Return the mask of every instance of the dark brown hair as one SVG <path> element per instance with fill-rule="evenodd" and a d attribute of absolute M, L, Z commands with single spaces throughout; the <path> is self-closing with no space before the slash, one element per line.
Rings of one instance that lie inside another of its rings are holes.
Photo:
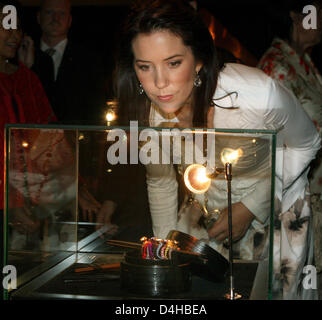
<path fill-rule="evenodd" d="M 180 37 L 185 45 L 191 48 L 193 54 L 196 61 L 202 62 L 203 66 L 199 73 L 202 83 L 200 87 L 195 87 L 192 104 L 194 114 L 193 119 L 194 126 L 204 125 L 206 120 L 206 114 L 209 107 L 212 103 L 212 98 L 216 88 L 218 75 L 217 61 L 214 44 L 211 35 L 196 11 L 188 4 L 184 1 L 176 0 L 150 0 L 146 1 L 137 1 L 132 7 L 122 30 L 117 59 L 117 65 L 115 75 L 115 91 L 119 106 L 119 114 L 121 121 L 125 124 L 130 120 L 138 120 L 142 124 L 147 123 L 150 106 L 150 101 L 145 94 L 139 95 L 139 83 L 136 76 L 133 64 L 134 62 L 134 55 L 132 49 L 132 42 L 139 34 L 143 33 L 147 34 L 156 31 L 167 30 Z"/>

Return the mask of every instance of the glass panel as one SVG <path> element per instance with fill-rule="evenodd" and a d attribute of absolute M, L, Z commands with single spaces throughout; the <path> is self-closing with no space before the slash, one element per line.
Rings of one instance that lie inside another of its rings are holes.
<path fill-rule="evenodd" d="M 249 262 L 260 263 L 263 276 L 254 285 L 262 294 L 262 298 L 271 298 L 272 284 L 273 221 L 275 212 L 279 212 L 281 192 L 282 171 L 275 167 L 276 131 L 253 130 L 154 128 L 138 127 L 136 122 L 132 122 L 130 127 L 20 126 L 8 126 L 9 138 L 7 189 L 8 207 L 6 211 L 7 223 L 7 263 L 17 266 L 19 276 L 28 273 L 38 265 L 38 274 L 45 272 L 39 266 L 53 259 L 61 261 L 74 252 L 78 253 L 77 263 L 96 264 L 113 260 L 110 255 L 122 253 L 128 248 L 107 244 L 108 239 L 140 243 L 141 236 L 166 238 L 171 230 L 175 229 L 202 239 L 209 240 L 207 229 L 215 220 L 227 216 L 228 192 L 231 186 L 232 211 L 249 210 L 255 217 L 243 237 L 233 244 L 234 258 L 237 263 Z M 228 259 L 229 253 L 227 243 L 213 240 L 206 243 Z M 200 182 L 194 175 L 190 165 L 200 165 L 205 174 Z"/>
<path fill-rule="evenodd" d="M 102 239 L 113 239 L 140 243 L 139 239 L 143 236 L 149 237 L 152 231 L 149 217 L 154 206 L 162 206 L 165 214 L 172 210 L 171 201 L 175 199 L 180 218 L 174 229 L 193 235 L 199 239 L 208 239 L 207 231 L 203 226 L 207 221 L 206 213 L 216 215 L 227 208 L 227 183 L 224 170 L 226 162 L 230 161 L 232 165 L 231 197 L 233 203 L 242 202 L 256 217 L 247 232 L 247 237 L 234 243 L 234 259 L 245 261 L 264 262 L 265 284 L 261 283 L 261 290 L 265 290 L 264 298 L 268 298 L 268 282 L 271 276 L 271 267 L 269 243 L 274 209 L 275 153 L 273 145 L 275 137 L 271 132 L 255 130 L 224 130 L 196 130 L 172 128 L 139 128 L 134 125 L 130 128 L 116 128 L 105 131 L 96 131 L 82 130 L 79 149 L 80 157 L 80 172 L 89 173 L 86 178 L 92 187 L 91 191 L 100 202 L 115 202 L 117 209 L 111 216 L 111 222 L 119 227 Z M 214 167 L 219 172 L 211 179 L 211 186 L 207 192 L 201 193 L 190 192 L 185 185 L 184 174 L 190 164 L 201 164 L 209 174 L 214 173 Z M 103 241 L 97 241 L 86 247 L 82 248 L 81 252 L 93 252 L 100 253 L 118 251 L 122 248 L 112 247 Z M 228 259 L 228 247 L 220 242 L 210 241 L 209 244 Z M 165 238 L 173 227 L 166 218 L 162 221 L 172 227 L 162 230 L 155 228 L 155 236 Z M 194 201 L 193 209 L 186 210 L 191 195 Z M 238 159 L 232 160 L 230 155 L 236 155 Z M 159 198 L 156 204 L 152 202 L 155 197 Z M 151 177 L 146 181 L 146 173 Z M 146 187 L 150 186 L 150 195 Z M 155 188 L 155 195 L 151 190 Z"/>
<path fill-rule="evenodd" d="M 284 159 L 283 155 L 284 145 L 283 136 L 281 132 L 274 136 L 273 145 L 273 149 L 275 153 L 274 174 L 275 181 L 274 200 L 274 212 L 271 218 L 271 224 L 270 255 L 271 256 L 269 268 L 270 273 L 269 286 L 269 299 L 281 300 L 281 294 L 282 290 L 280 285 L 281 281 L 274 273 L 274 263 L 276 269 L 276 264 L 280 264 L 280 261 L 274 261 L 274 253 L 275 255 L 275 259 L 280 256 L 281 241 L 282 237 L 278 233 L 281 231 L 279 226 L 280 216 L 283 211 L 282 209 L 283 193 L 283 173 Z M 278 247 L 274 249 L 274 243 Z"/>
<path fill-rule="evenodd" d="M 75 246 L 77 241 L 77 218 L 76 211 L 78 171 L 77 164 L 77 144 L 75 131 L 71 130 L 11 128 L 7 130 L 8 161 L 6 181 L 7 191 L 6 199 L 7 249 L 6 264 L 13 265 L 17 268 L 18 285 L 21 285 L 47 268 L 62 260 L 76 250 Z"/>
<path fill-rule="evenodd" d="M 88 214 L 80 208 L 78 228 L 78 237 L 86 245 L 86 238 L 91 241 L 88 237 L 96 231 L 103 233 L 101 236 L 102 241 L 97 240 L 99 245 L 95 248 L 96 252 L 119 251 L 118 248 L 110 247 L 103 243 L 104 237 L 107 238 L 113 237 L 125 241 L 138 241 L 142 235 L 148 236 L 152 236 L 151 222 L 148 203 L 144 165 L 137 161 L 130 163 L 130 155 L 127 151 L 127 130 L 115 129 L 109 132 L 103 131 L 97 131 L 81 130 L 79 134 L 79 169 L 81 178 L 80 189 L 80 200 L 83 198 L 82 190 L 85 185 L 87 192 L 99 202 L 103 205 L 96 215 Z M 112 148 L 117 154 L 118 152 L 115 148 L 115 142 L 107 140 L 108 135 L 112 135 L 114 131 L 124 137 L 123 154 L 120 150 L 121 163 L 115 164 L 116 159 L 111 159 L 113 156 L 108 155 L 109 149 L 112 155 Z M 87 246 L 79 249 L 83 251 L 89 250 Z M 92 244 L 89 249 L 93 250 Z"/>

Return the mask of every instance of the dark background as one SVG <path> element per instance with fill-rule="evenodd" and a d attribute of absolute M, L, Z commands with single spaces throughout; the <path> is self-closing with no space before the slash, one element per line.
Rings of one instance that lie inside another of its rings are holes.
<path fill-rule="evenodd" d="M 72 16 L 73 14 L 73 23 L 70 32 L 70 38 L 75 41 L 87 45 L 91 51 L 99 51 L 105 55 L 110 72 L 113 70 L 113 60 L 115 49 L 118 39 L 118 32 L 121 22 L 126 16 L 131 0 L 94 0 L 90 1 L 80 0 L 78 1 L 72 1 L 73 5 Z M 258 1 L 252 0 L 237 1 L 225 0 L 199 0 L 199 6 L 204 8 L 211 12 L 229 31 L 233 35 L 240 41 L 243 46 L 247 49 L 259 60 L 265 51 L 270 45 L 272 38 L 269 34 L 269 24 L 270 18 L 268 12 L 276 2 L 265 0 Z M 37 3 L 37 1 L 27 1 L 20 1 L 27 5 L 24 10 L 24 25 L 25 31 L 35 39 L 39 38 L 40 34 L 40 30 L 36 21 L 37 6 L 29 6 L 33 3 Z M 322 45 L 320 44 L 313 49 L 312 54 L 313 61 L 321 72 Z"/>

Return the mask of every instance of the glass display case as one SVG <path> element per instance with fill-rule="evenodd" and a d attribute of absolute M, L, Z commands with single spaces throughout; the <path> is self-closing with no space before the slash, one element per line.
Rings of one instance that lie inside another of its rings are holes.
<path fill-rule="evenodd" d="M 192 235 L 198 239 L 207 239 L 207 230 L 229 207 L 235 210 L 234 203 L 241 203 L 255 215 L 244 239 L 233 242 L 233 254 L 235 289 L 246 299 L 272 299 L 272 283 L 273 223 L 274 215 L 280 208 L 282 172 L 283 159 L 278 159 L 279 167 L 275 167 L 279 153 L 275 151 L 283 144 L 278 137 L 278 131 L 255 130 L 198 129 L 139 127 L 135 121 L 128 127 L 98 126 L 6 125 L 4 239 L 4 265 L 13 265 L 17 272 L 16 287 L 5 290 L 5 299 L 45 298 L 50 299 L 115 299 L 150 298 L 152 296 L 125 291 L 120 270 L 126 253 L 134 251 L 142 252 L 142 236 L 167 238 L 167 231 L 175 230 Z M 222 281 L 213 280 L 192 272 L 189 279 L 191 286 L 183 293 L 168 294 L 166 298 L 175 299 L 221 299 L 230 287 L 226 273 Z M 229 257 L 227 238 L 224 242 L 212 240 L 206 243 L 228 261 Z M 228 187 L 227 163 L 230 167 L 230 191 Z"/>

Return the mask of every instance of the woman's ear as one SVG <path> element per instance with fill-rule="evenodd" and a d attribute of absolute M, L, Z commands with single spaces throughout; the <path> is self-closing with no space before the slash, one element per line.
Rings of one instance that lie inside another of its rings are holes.
<path fill-rule="evenodd" d="M 198 62 L 196 66 L 196 69 L 195 70 L 197 74 L 198 74 L 202 67 L 203 67 L 203 63 L 202 62 Z"/>

